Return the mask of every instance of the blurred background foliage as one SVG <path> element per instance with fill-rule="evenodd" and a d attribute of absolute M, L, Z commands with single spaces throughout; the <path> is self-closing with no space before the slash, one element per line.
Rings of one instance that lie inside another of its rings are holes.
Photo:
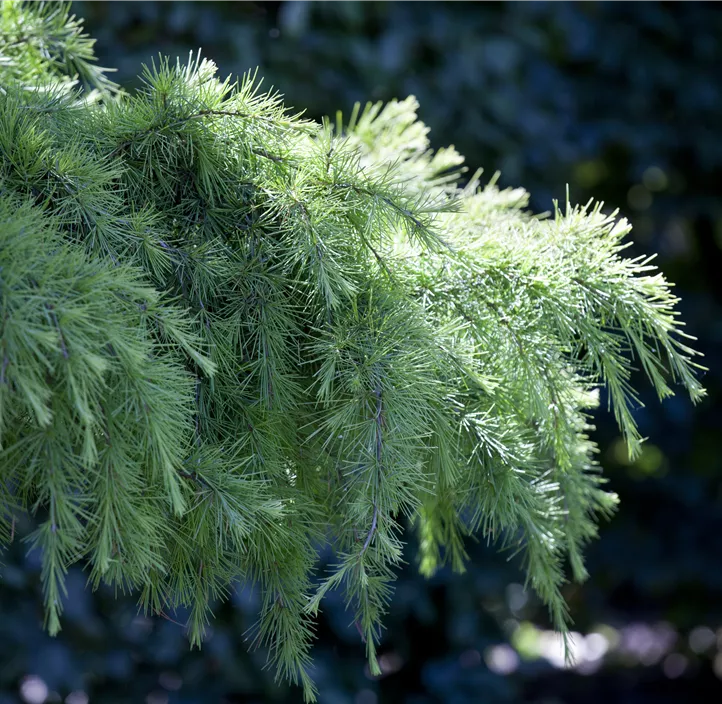
<path fill-rule="evenodd" d="M 630 218 L 635 227 L 632 251 L 659 251 L 659 265 L 678 286 L 684 318 L 706 355 L 708 400 L 695 409 L 681 396 L 659 405 L 644 390 L 638 416 L 642 432 L 650 438 L 642 457 L 630 464 L 609 415 L 599 414 L 597 436 L 606 473 L 622 500 L 621 510 L 589 551 L 590 582 L 566 590 L 578 630 L 576 667 L 565 669 L 540 605 L 523 591 L 516 565 L 483 544 L 469 544 L 472 563 L 463 577 L 443 572 L 428 582 L 417 575 L 412 545 L 387 620 L 381 678 L 368 678 L 359 637 L 340 601 L 330 597 L 320 621 L 315 659 L 322 704 L 467 703 L 601 704 L 612 699 L 621 704 L 670 704 L 722 702 L 722 474 L 720 465 L 722 318 L 722 13 L 714 3 L 598 3 L 148 2 L 76 2 L 73 7 L 97 42 L 100 63 L 120 69 L 114 78 L 132 90 L 141 63 L 160 53 L 183 58 L 199 46 L 227 74 L 254 68 L 286 96 L 287 103 L 315 118 L 351 109 L 354 102 L 417 95 L 435 147 L 452 143 L 467 157 L 470 167 L 502 172 L 501 183 L 530 189 L 535 210 L 545 211 L 569 189 L 573 202 L 598 197 Z M 70 574 L 64 632 L 55 640 L 42 633 L 38 557 L 17 540 L 0 570 L 0 704 L 27 702 L 187 704 L 300 701 L 299 691 L 276 686 L 263 666 L 263 653 L 248 653 L 243 635 L 256 618 L 254 590 L 240 586 L 231 603 L 219 607 L 210 637 L 202 651 L 190 651 L 181 626 L 183 613 L 152 621 L 137 613 L 133 598 L 86 590 L 83 572 Z"/>

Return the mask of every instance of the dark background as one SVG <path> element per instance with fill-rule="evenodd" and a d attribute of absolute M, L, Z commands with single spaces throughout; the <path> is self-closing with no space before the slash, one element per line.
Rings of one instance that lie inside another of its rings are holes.
<path fill-rule="evenodd" d="M 314 657 L 321 704 L 460 704 L 464 702 L 558 704 L 674 704 L 722 702 L 722 475 L 720 471 L 722 315 L 722 11 L 716 3 L 357 3 L 76 2 L 73 7 L 96 39 L 100 64 L 120 68 L 114 78 L 131 89 L 141 65 L 159 52 L 182 57 L 200 46 L 225 75 L 260 66 L 260 75 L 286 95 L 287 103 L 315 118 L 351 108 L 354 102 L 417 95 L 435 147 L 453 143 L 467 158 L 471 169 L 502 170 L 502 184 L 527 187 L 536 211 L 548 210 L 569 184 L 572 201 L 600 198 L 634 222 L 634 251 L 658 251 L 660 267 L 678 286 L 684 318 L 706 356 L 708 399 L 696 409 L 682 395 L 659 405 L 645 385 L 637 418 L 648 443 L 639 461 L 629 464 L 610 414 L 599 413 L 597 434 L 606 473 L 622 500 L 620 511 L 588 551 L 590 582 L 566 590 L 579 636 L 578 668 L 561 670 L 539 602 L 521 591 L 518 567 L 484 544 L 470 544 L 471 565 L 463 577 L 443 572 L 428 582 L 416 574 L 413 544 L 408 549 L 408 567 L 400 576 L 382 648 L 383 677 L 368 678 L 361 643 L 340 601 L 327 600 Z M 25 702 L 192 704 L 300 701 L 300 691 L 274 684 L 260 653 L 248 654 L 243 634 L 255 619 L 257 603 L 253 590 L 239 591 L 231 603 L 219 607 L 210 638 L 201 652 L 190 651 L 179 624 L 138 615 L 133 598 L 86 591 L 82 572 L 70 573 L 64 631 L 54 640 L 43 634 L 38 558 L 16 541 L 0 574 L 0 703 Z"/>

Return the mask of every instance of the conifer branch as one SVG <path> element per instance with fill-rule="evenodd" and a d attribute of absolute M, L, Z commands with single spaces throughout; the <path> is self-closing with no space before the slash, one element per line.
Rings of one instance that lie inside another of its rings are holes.
<path fill-rule="evenodd" d="M 379 477 L 383 470 L 382 459 L 383 442 L 382 395 L 381 385 L 377 382 L 374 392 L 376 401 L 376 405 L 374 421 L 376 426 L 375 441 L 375 458 L 376 466 L 375 470 L 376 480 L 375 479 L 376 486 L 375 493 L 378 494 L 378 487 Z M 373 500 L 373 513 L 371 526 L 360 554 L 362 556 L 366 551 L 372 542 L 377 526 L 378 512 L 377 499 Z"/>
<path fill-rule="evenodd" d="M 144 88 L 132 96 L 114 91 L 66 8 L 12 3 L 0 15 L 0 52 L 13 60 L 0 65 L 0 311 L 0 475 L 12 478 L 12 492 L 0 483 L 0 546 L 15 538 L 15 517 L 25 513 L 36 526 L 29 540 L 41 550 L 47 626 L 54 634 L 60 627 L 65 575 L 73 564 L 89 565 L 92 580 L 135 590 L 148 614 L 189 608 L 188 638 L 200 645 L 213 605 L 235 581 L 254 581 L 263 596 L 255 642 L 265 646 L 278 675 L 302 686 L 306 702 L 316 697 L 310 676 L 313 617 L 329 589 L 342 589 L 366 649 L 371 673 L 379 673 L 375 650 L 403 546 L 397 516 L 418 523 L 424 575 L 448 560 L 462 572 L 465 536 L 476 531 L 512 550 L 562 633 L 570 619 L 561 591 L 567 560 L 576 579 L 584 579 L 583 548 L 616 505 L 616 496 L 604 490 L 587 419 L 599 386 L 607 385 L 613 410 L 632 454 L 642 443 L 634 419 L 633 358 L 663 399 L 677 380 L 695 402 L 703 397 L 697 356 L 677 317 L 678 300 L 649 258 L 624 259 L 627 224 L 594 204 L 558 209 L 548 221 L 527 213 L 525 192 L 460 182 L 464 160 L 452 149 L 433 152 L 412 98 L 355 111 L 348 126 L 315 125 L 288 114 L 278 96 L 261 92 L 253 75 L 235 83 L 217 80 L 213 63 L 193 55 L 186 66 L 163 59 L 143 74 Z M 317 589 L 313 589 L 322 547 L 330 540 L 338 565 Z M 90 101 L 74 74 L 105 97 Z M 65 74 L 57 57 L 75 55 Z M 23 44 L 23 26 L 35 39 Z"/>

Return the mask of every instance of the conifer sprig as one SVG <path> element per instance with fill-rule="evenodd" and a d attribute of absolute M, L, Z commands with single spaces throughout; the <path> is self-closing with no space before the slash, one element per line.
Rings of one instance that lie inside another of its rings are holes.
<path fill-rule="evenodd" d="M 329 589 L 342 589 L 374 672 L 379 672 L 375 653 L 408 526 L 418 529 L 422 572 L 428 576 L 445 562 L 464 570 L 464 537 L 476 532 L 520 555 L 530 584 L 548 606 L 555 626 L 565 631 L 570 619 L 561 592 L 569 562 L 573 579 L 585 579 L 582 549 L 596 534 L 597 519 L 612 514 L 617 498 L 604 490 L 588 423 L 603 385 L 633 455 L 642 443 L 635 422 L 634 361 L 664 398 L 672 393 L 668 380 L 681 382 L 695 401 L 702 397 L 696 354 L 682 334 L 670 286 L 648 260 L 623 258 L 628 225 L 594 204 L 558 209 L 547 219 L 529 214 L 525 192 L 462 182 L 463 160 L 452 148 L 432 152 L 413 98 L 355 110 L 349 122 L 316 124 L 288 112 L 277 94 L 264 93 L 251 73 L 237 82 L 218 80 L 213 63 L 195 55 L 185 65 L 162 58 L 143 72 L 143 88 L 132 96 L 118 92 L 92 63 L 91 44 L 64 7 L 5 2 L 0 20 L 0 543 L 14 539 L 14 515 L 32 514 L 36 529 L 25 539 L 42 553 L 47 625 L 53 634 L 60 629 L 65 573 L 74 564 L 86 565 L 92 585 L 108 583 L 136 593 L 147 612 L 167 615 L 185 606 L 191 643 L 200 644 L 213 607 L 237 583 L 256 582 L 263 596 L 252 644 L 265 646 L 279 676 L 302 685 L 309 701 L 316 691 L 310 677 L 313 618 Z M 332 568 L 319 573 L 319 550 L 328 542 L 337 556 Z"/>

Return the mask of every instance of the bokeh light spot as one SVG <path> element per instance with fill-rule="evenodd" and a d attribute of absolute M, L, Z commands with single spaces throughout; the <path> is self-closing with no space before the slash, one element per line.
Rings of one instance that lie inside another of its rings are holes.
<path fill-rule="evenodd" d="M 664 673 L 668 678 L 673 679 L 677 678 L 684 674 L 687 667 L 687 658 L 683 655 L 679 653 L 672 653 L 665 658 L 663 665 L 663 669 Z"/>
<path fill-rule="evenodd" d="M 28 704 L 42 704 L 47 700 L 49 691 L 45 682 L 37 676 L 33 675 L 29 675 L 23 678 L 20 687 L 20 697 Z"/>
<path fill-rule="evenodd" d="M 487 648 L 485 652 L 484 658 L 488 668 L 494 673 L 502 675 L 508 675 L 515 671 L 519 665 L 519 657 L 515 650 L 507 644 L 502 644 Z"/>

